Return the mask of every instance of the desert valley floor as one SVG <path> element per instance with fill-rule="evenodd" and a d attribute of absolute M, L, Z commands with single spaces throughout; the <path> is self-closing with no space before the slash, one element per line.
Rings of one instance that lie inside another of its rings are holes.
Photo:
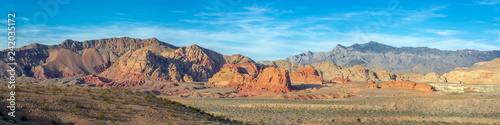
<path fill-rule="evenodd" d="M 227 124 L 500 124 L 500 84 L 465 84 L 443 83 L 429 83 L 437 88 L 433 91 L 426 91 L 392 88 L 380 88 L 376 89 L 366 88 L 372 84 L 364 83 L 326 83 L 322 85 L 302 84 L 292 84 L 292 93 L 272 93 L 266 92 L 260 93 L 253 91 L 238 91 L 232 88 L 215 88 L 205 87 L 202 82 L 192 82 L 188 83 L 173 83 L 172 87 L 161 89 L 161 91 L 169 94 L 161 94 L 156 98 L 172 100 L 205 112 L 213 117 L 220 117 L 239 121 L 237 122 L 221 122 Z M 168 112 L 173 112 L 171 106 L 159 107 L 158 103 L 144 104 L 140 102 L 141 96 L 133 94 L 129 95 L 124 93 L 136 92 L 117 88 L 81 87 L 70 85 L 71 81 L 65 81 L 76 78 L 69 77 L 62 79 L 54 79 L 55 82 L 43 82 L 39 84 L 23 84 L 21 90 L 23 98 L 29 95 L 31 99 L 23 99 L 19 104 L 23 105 L 21 112 L 30 120 L 34 120 L 37 114 L 53 114 L 39 119 L 45 118 L 46 123 L 52 120 L 58 120 L 56 122 L 84 124 L 82 123 L 102 124 L 111 122 L 121 124 L 132 124 L 140 122 L 149 123 L 200 124 L 212 124 L 219 121 L 212 121 L 199 114 L 191 115 L 188 110 L 185 116 L 175 116 Z M 81 99 L 73 98 L 75 91 L 78 98 L 91 98 L 97 103 L 93 104 L 87 103 Z M 95 119 L 100 111 L 105 115 L 106 120 Z M 158 89 L 151 89 L 143 92 L 147 94 L 159 93 Z M 41 109 L 42 104 L 50 106 L 54 110 L 45 110 Z M 34 103 L 34 98 L 42 98 L 47 100 Z M 64 105 L 69 105 L 70 109 L 60 110 Z M 81 110 L 75 104 L 83 103 Z M 55 93 L 53 87 L 60 88 Z M 153 116 L 161 114 L 166 115 L 162 117 Z M 18 120 L 23 124 L 27 121 Z M 146 118 L 144 115 L 155 119 Z M 88 113 L 80 113 L 88 110 Z M 71 115 L 70 119 L 65 115 Z"/>

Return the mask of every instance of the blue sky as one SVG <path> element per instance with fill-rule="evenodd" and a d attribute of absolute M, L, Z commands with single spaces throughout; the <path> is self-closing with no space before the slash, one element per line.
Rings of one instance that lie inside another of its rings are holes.
<path fill-rule="evenodd" d="M 148 38 L 155 37 L 162 41 L 178 46 L 188 46 L 194 43 L 226 55 L 237 54 L 243 54 L 257 61 L 262 60 L 276 60 L 307 51 L 329 51 L 339 44 L 347 46 L 356 43 L 366 43 L 370 41 L 374 41 L 398 47 L 419 47 L 424 46 L 446 50 L 468 49 L 487 50 L 500 50 L 500 0 L 477 0 L 467 1 L 445 0 L 441 1 L 393 0 L 361 1 L 356 0 L 344 1 L 328 0 L 306 1 L 279 0 L 275 1 L 253 0 L 177 0 L 132 0 L 128 1 L 82 0 L 27 0 L 3 2 L 0 5 L 0 11 L 6 15 L 1 17 L 0 29 L 6 29 L 7 13 L 11 11 L 16 12 L 18 47 L 32 43 L 53 44 L 58 44 L 67 38 L 80 41 L 116 37 Z M 7 39 L 0 39 L 0 49 L 7 49 Z M 0 30 L 1 37 L 6 38 L 6 30 Z"/>

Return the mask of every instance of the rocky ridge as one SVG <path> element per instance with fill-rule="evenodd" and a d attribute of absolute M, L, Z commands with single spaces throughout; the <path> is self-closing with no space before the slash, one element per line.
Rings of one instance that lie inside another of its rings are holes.
<path fill-rule="evenodd" d="M 357 65 L 361 65 L 364 67 L 371 69 L 387 69 L 396 72 L 417 72 L 422 73 L 435 72 L 440 73 L 452 71 L 455 67 L 469 67 L 478 62 L 491 60 L 495 58 L 500 58 L 500 51 L 496 50 L 492 51 L 462 50 L 452 51 L 444 51 L 436 49 L 424 47 L 403 47 L 399 48 L 390 46 L 372 41 L 364 44 L 356 44 L 346 47 L 347 46 L 337 45 L 333 50 L 326 52 L 307 52 L 289 57 L 284 60 L 288 61 L 308 65 L 310 64 L 324 62 L 331 62 L 344 67 L 351 67 Z"/>

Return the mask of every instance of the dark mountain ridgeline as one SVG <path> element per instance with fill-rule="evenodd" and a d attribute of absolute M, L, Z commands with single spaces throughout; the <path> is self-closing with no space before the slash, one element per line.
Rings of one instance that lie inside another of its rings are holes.
<path fill-rule="evenodd" d="M 371 41 L 371 42 L 363 44 L 356 44 L 346 47 L 347 46 L 337 45 L 333 50 L 326 52 L 307 52 L 286 58 L 285 60 L 301 64 L 309 64 L 323 62 L 325 61 L 332 62 L 345 67 L 350 67 L 356 65 L 361 65 L 368 68 L 387 69 L 397 72 L 447 72 L 452 70 L 457 67 L 469 67 L 478 62 L 491 60 L 500 57 L 500 51 L 495 50 L 493 51 L 463 50 L 451 51 L 445 51 L 433 48 L 423 47 L 395 47 Z"/>

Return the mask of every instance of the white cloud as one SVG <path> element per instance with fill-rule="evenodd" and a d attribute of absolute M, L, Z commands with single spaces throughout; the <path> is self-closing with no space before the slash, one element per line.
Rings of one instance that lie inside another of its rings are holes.
<path fill-rule="evenodd" d="M 500 0 L 485 0 L 477 2 L 478 5 L 492 5 L 499 4 L 500 2 Z"/>
<path fill-rule="evenodd" d="M 432 33 L 437 34 L 443 36 L 448 36 L 460 34 L 462 31 L 452 30 L 424 30 L 424 32 Z"/>
<path fill-rule="evenodd" d="M 443 9 L 447 7 L 448 6 L 437 6 L 439 7 L 434 7 L 429 9 L 425 9 L 418 11 L 410 12 L 407 17 L 403 18 L 403 20 L 410 21 L 424 21 L 430 18 L 437 17 L 447 17 L 447 15 L 443 14 L 438 14 L 435 12 Z"/>

